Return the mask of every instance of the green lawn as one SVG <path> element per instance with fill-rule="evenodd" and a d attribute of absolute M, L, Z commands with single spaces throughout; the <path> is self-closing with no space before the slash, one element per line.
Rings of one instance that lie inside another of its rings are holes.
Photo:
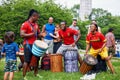
<path fill-rule="evenodd" d="M 27 76 L 28 80 L 80 80 L 80 76 L 81 77 L 84 75 L 80 74 L 80 72 L 72 73 L 61 72 L 59 73 L 54 73 L 50 71 L 39 70 L 39 74 L 44 77 L 40 79 L 40 78 L 34 76 L 33 73 L 34 72 L 28 72 Z M 95 80 L 120 80 L 120 59 L 114 58 L 113 57 L 112 62 L 114 67 L 116 71 L 116 74 L 112 75 L 109 70 L 107 72 L 103 72 L 98 74 L 97 75 Z M 4 60 L 3 58 L 0 62 L 0 80 L 4 80 L 3 79 L 4 71 L 3 73 L 4 65 Z M 22 80 L 22 71 L 18 71 L 16 72 L 15 73 L 14 80 Z M 18 62 L 19 64 L 19 59 Z"/>

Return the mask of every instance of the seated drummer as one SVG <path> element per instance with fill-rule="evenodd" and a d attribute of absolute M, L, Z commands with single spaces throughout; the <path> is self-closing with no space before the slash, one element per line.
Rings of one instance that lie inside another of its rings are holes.
<path fill-rule="evenodd" d="M 89 48 L 90 48 L 89 54 L 95 57 L 97 57 L 98 53 L 100 55 L 102 59 L 105 59 L 109 67 L 113 74 L 114 73 L 115 73 L 114 69 L 110 60 L 108 56 L 108 54 L 106 46 L 106 40 L 103 34 L 99 32 L 98 33 L 98 28 L 97 24 L 93 24 L 93 22 L 90 27 L 91 32 L 87 35 L 86 40 L 87 45 L 86 48 L 86 52 L 85 56 L 87 56 Z"/>
<path fill-rule="evenodd" d="M 59 33 L 59 37 L 63 42 L 63 43 L 57 51 L 57 54 L 62 54 L 64 50 L 71 48 L 73 48 L 78 49 L 76 45 L 76 44 L 80 38 L 80 33 L 77 31 L 67 27 L 66 24 L 66 22 L 65 21 L 61 22 L 60 26 L 61 24 L 61 30 L 59 30 L 58 35 Z M 82 60 L 79 54 L 78 53 L 79 57 L 78 59 L 80 60 L 78 60 L 81 65 L 82 61 Z M 74 35 L 77 35 L 78 36 L 75 42 L 74 37 Z"/>

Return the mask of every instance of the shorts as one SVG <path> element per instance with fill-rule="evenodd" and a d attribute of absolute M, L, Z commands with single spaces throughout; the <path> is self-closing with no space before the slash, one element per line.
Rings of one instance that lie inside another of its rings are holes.
<path fill-rule="evenodd" d="M 13 72 L 17 70 L 17 61 L 12 60 L 8 60 L 10 61 L 7 61 L 5 65 L 4 72 Z"/>
<path fill-rule="evenodd" d="M 96 50 L 91 47 L 89 54 L 95 57 L 97 57 L 98 53 L 100 55 L 102 59 L 104 59 L 108 57 L 108 52 L 106 47 L 104 48 L 103 49 L 101 53 L 99 53 L 97 52 L 101 49 L 98 49 Z"/>
<path fill-rule="evenodd" d="M 68 45 L 62 44 L 57 51 L 57 54 L 63 54 L 63 51 L 67 49 L 77 49 L 78 50 L 77 46 L 73 47 L 71 46 L 73 45 Z"/>
<path fill-rule="evenodd" d="M 108 47 L 108 55 L 112 54 L 113 56 L 115 53 L 115 51 L 114 47 Z"/>
<path fill-rule="evenodd" d="M 53 53 L 55 54 L 59 48 L 62 44 L 62 42 L 54 42 Z"/>
<path fill-rule="evenodd" d="M 32 46 L 30 43 L 29 45 L 31 49 L 31 50 L 29 49 L 27 45 L 24 45 L 24 62 L 30 63 L 31 62 L 31 58 L 32 60 L 33 58 L 35 63 L 39 61 L 40 57 L 34 56 L 31 51 L 32 50 Z"/>
<path fill-rule="evenodd" d="M 30 61 L 32 57 L 32 55 L 33 55 L 31 51 L 32 49 L 32 45 L 30 43 L 28 48 L 28 45 L 24 45 L 24 62 L 30 63 Z M 29 48 L 30 46 L 31 50 Z"/>

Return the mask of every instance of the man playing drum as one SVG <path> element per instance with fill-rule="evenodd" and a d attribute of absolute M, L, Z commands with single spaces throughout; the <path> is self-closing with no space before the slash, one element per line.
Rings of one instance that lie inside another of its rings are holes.
<path fill-rule="evenodd" d="M 63 40 L 63 43 L 57 51 L 57 54 L 62 54 L 64 50 L 72 48 L 78 49 L 77 48 L 76 44 L 80 38 L 80 36 L 79 32 L 73 29 L 69 28 L 66 26 L 66 22 L 64 21 L 62 22 L 61 23 L 61 30 L 59 30 L 59 33 L 58 31 L 60 39 Z M 78 56 L 78 58 L 81 65 L 82 61 L 82 60 L 80 56 Z M 74 38 L 74 35 L 78 36 L 75 42 Z"/>
<path fill-rule="evenodd" d="M 115 73 L 114 69 L 110 60 L 108 56 L 108 54 L 106 46 L 106 40 L 103 34 L 99 32 L 98 33 L 98 28 L 97 24 L 93 24 L 93 22 L 90 27 L 91 32 L 87 35 L 86 40 L 87 45 L 86 48 L 86 54 L 85 55 L 87 56 L 89 48 L 90 48 L 90 50 L 89 54 L 95 57 L 97 57 L 97 55 L 100 55 L 102 59 L 105 59 L 109 67 L 113 74 L 114 73 Z"/>
<path fill-rule="evenodd" d="M 20 30 L 20 34 L 23 39 L 24 37 L 24 43 L 23 41 L 24 47 L 24 59 L 23 70 L 23 74 L 24 80 L 27 80 L 25 76 L 26 76 L 26 73 L 30 63 L 31 59 L 33 55 L 31 51 L 32 47 L 32 46 L 34 42 L 37 38 L 39 35 L 40 37 L 40 30 L 37 23 L 36 23 L 39 17 L 39 15 L 37 11 L 33 9 L 31 10 L 30 10 L 28 18 L 28 20 L 23 23 Z M 37 68 L 38 66 L 39 57 L 36 57 L 35 55 L 36 60 L 35 58 L 36 61 L 34 62 L 36 62 L 34 66 L 34 73 L 36 77 L 38 70 Z"/>

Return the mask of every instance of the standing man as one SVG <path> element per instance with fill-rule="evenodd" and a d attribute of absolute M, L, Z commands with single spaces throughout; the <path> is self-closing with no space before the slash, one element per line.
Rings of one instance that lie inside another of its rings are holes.
<path fill-rule="evenodd" d="M 66 26 L 66 22 L 64 21 L 62 22 L 61 23 L 61 30 L 59 30 L 59 36 L 62 41 L 63 39 L 63 43 L 57 51 L 57 54 L 62 54 L 64 50 L 71 48 L 79 49 L 76 47 L 76 44 L 80 38 L 80 36 L 79 32 L 73 29 L 69 28 Z M 82 64 L 82 60 L 80 56 L 78 56 L 78 57 L 80 64 Z M 76 40 L 74 40 L 74 35 L 78 36 L 77 37 Z"/>
<path fill-rule="evenodd" d="M 55 25 L 53 23 L 53 18 L 51 17 L 49 17 L 48 23 L 44 25 L 42 29 L 42 33 L 46 33 L 45 37 L 44 35 L 44 40 L 48 45 L 49 46 L 47 54 L 53 53 L 53 39 L 52 35 L 54 34 L 55 29 Z"/>
<path fill-rule="evenodd" d="M 32 47 L 32 46 L 34 42 L 37 38 L 39 35 L 40 37 L 40 30 L 38 26 L 37 22 L 39 18 L 39 15 L 37 11 L 33 9 L 31 10 L 30 10 L 28 18 L 28 20 L 23 23 L 20 30 L 20 34 L 22 38 L 24 38 L 23 44 L 24 46 L 24 59 L 23 70 L 23 74 L 24 80 L 27 80 L 26 76 L 25 78 L 27 70 L 30 64 L 32 56 L 34 56 L 31 51 Z M 35 62 L 36 62 L 34 66 L 34 75 L 36 76 L 38 72 L 38 65 L 39 57 L 36 57 L 35 55 Z"/>
<path fill-rule="evenodd" d="M 77 25 L 77 20 L 75 19 L 74 18 L 72 24 L 69 28 L 73 29 L 79 32 L 80 33 L 79 27 Z M 78 36 L 74 35 L 74 40 L 76 40 Z M 80 34 L 80 36 L 81 36 L 81 35 Z"/>
<path fill-rule="evenodd" d="M 108 32 L 105 36 L 107 40 L 107 41 L 106 45 L 108 49 L 108 53 L 110 58 L 115 54 L 115 48 L 116 50 L 115 43 L 115 37 L 113 33 L 113 29 L 111 27 L 110 29 L 109 27 Z"/>
<path fill-rule="evenodd" d="M 86 40 L 87 45 L 86 48 L 86 54 L 85 55 L 87 56 L 89 48 L 90 50 L 89 54 L 95 57 L 97 57 L 97 55 L 100 55 L 102 59 L 105 59 L 112 73 L 115 73 L 114 69 L 111 62 L 109 56 L 108 58 L 108 54 L 106 46 L 106 40 L 103 34 L 99 32 L 98 31 L 98 26 L 95 24 L 91 24 L 90 28 L 91 32 L 87 35 Z"/>

